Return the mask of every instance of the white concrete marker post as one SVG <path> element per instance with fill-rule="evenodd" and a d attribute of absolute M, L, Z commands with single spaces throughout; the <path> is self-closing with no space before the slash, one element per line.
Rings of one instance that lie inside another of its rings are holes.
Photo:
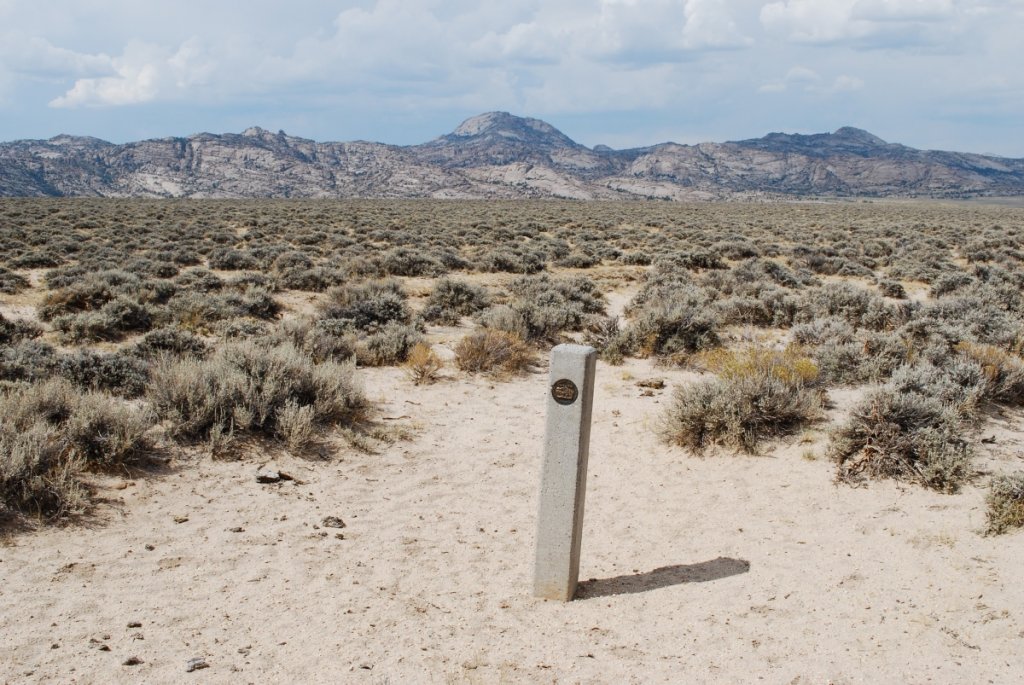
<path fill-rule="evenodd" d="M 553 347 L 547 396 L 547 418 L 540 488 L 534 576 L 534 597 L 568 601 L 573 599 L 578 581 L 588 455 L 597 351 L 590 346 L 563 344 Z"/>

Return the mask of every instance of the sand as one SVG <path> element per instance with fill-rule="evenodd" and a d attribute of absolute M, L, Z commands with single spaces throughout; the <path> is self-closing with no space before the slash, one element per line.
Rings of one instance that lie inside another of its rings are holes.
<path fill-rule="evenodd" d="M 0 554 L 0 677 L 3 682 L 295 683 L 987 683 L 1018 683 L 1024 675 L 1024 534 L 983 538 L 984 492 L 978 484 L 953 497 L 886 482 L 857 489 L 833 483 L 833 467 L 823 456 L 828 425 L 765 448 L 759 457 L 719 452 L 699 458 L 659 442 L 653 429 L 674 388 L 697 375 L 630 359 L 623 367 L 598 366 L 579 597 L 570 604 L 533 599 L 530 585 L 546 379 L 544 366 L 526 377 L 504 383 L 455 373 L 435 385 L 415 387 L 399 368 L 359 370 L 381 423 L 411 426 L 415 435 L 372 454 L 324 445 L 327 461 L 253 447 L 246 459 L 219 462 L 177 450 L 168 466 L 150 473 L 97 479 L 101 503 L 88 518 L 65 527 L 8 528 Z M 1021 416 L 1006 415 L 985 427 L 998 441 L 981 447 L 987 469 L 1019 469 Z M 269 460 L 297 480 L 257 484 L 257 469 Z M 636 380 L 664 377 L 667 388 L 645 397 Z M 861 391 L 833 391 L 836 418 Z M 345 528 L 324 527 L 328 515 L 342 518 Z M 194 658 L 204 658 L 207 668 L 186 672 Z"/>

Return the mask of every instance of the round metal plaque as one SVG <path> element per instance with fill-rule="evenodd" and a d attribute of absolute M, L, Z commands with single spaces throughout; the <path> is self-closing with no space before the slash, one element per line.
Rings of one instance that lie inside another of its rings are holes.
<path fill-rule="evenodd" d="M 556 402 L 562 405 L 570 405 L 574 403 L 578 396 L 578 388 L 570 379 L 561 379 L 552 384 L 551 391 L 552 396 Z"/>

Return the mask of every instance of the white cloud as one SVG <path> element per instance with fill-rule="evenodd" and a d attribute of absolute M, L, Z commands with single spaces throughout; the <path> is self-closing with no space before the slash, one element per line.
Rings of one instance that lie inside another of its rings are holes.
<path fill-rule="evenodd" d="M 14 32 L 10 32 L 0 37 L 0 63 L 9 71 L 33 76 L 72 75 L 103 73 L 109 73 L 112 69 L 112 59 L 105 54 L 85 54 L 55 46 L 43 37 L 26 35 Z"/>
<path fill-rule="evenodd" d="M 797 42 L 814 43 L 829 43 L 847 40 L 869 39 L 878 34 L 902 34 L 919 42 L 923 24 L 932 24 L 953 18 L 956 12 L 953 0 L 780 0 L 765 5 L 760 11 L 760 19 L 766 30 Z M 966 1 L 965 6 L 974 4 Z"/>
<path fill-rule="evenodd" d="M 935 21 L 947 18 L 952 15 L 954 8 L 952 0 L 857 0 L 851 10 L 851 18 L 872 21 Z"/>
<path fill-rule="evenodd" d="M 856 0 L 785 0 L 780 2 L 772 2 L 763 7 L 760 14 L 761 21 L 767 30 L 783 34 L 790 39 L 802 42 L 828 42 L 847 37 L 853 28 L 850 24 L 850 11 Z"/>
<path fill-rule="evenodd" d="M 478 58 L 498 54 L 526 62 L 568 60 L 576 58 L 650 63 L 693 59 L 692 53 L 701 50 L 743 47 L 750 44 L 750 39 L 740 32 L 724 1 L 720 0 L 564 0 L 546 3 L 524 20 L 507 27 L 488 31 L 472 44 Z"/>
<path fill-rule="evenodd" d="M 829 95 L 860 90 L 865 86 L 864 80 L 858 77 L 846 75 L 840 75 L 825 84 L 823 77 L 817 71 L 801 66 L 796 66 L 789 69 L 783 78 L 763 84 L 758 88 L 758 92 L 767 93 L 778 93 L 795 90 L 823 95 Z"/>
<path fill-rule="evenodd" d="M 857 91 L 862 90 L 865 84 L 864 80 L 858 77 L 846 75 L 841 75 L 836 77 L 832 83 L 826 87 L 822 88 L 809 88 L 815 92 L 819 92 L 825 94 L 833 94 Z"/>
<path fill-rule="evenodd" d="M 580 104 L 606 101 L 610 81 L 648 83 L 666 73 L 659 65 L 694 61 L 704 52 L 749 46 L 752 40 L 740 32 L 725 0 L 551 0 L 512 7 L 494 0 L 479 3 L 427 0 L 413 4 L 399 0 L 378 0 L 341 10 L 331 24 L 295 40 L 289 49 L 267 52 L 258 41 L 192 36 L 171 48 L 166 42 L 133 40 L 116 56 L 66 51 L 65 58 L 90 64 L 101 73 L 83 73 L 81 68 L 64 70 L 75 82 L 50 103 L 52 107 L 115 106 L 184 99 L 194 101 L 217 95 L 258 93 L 305 84 L 386 94 L 402 92 L 405 98 L 430 90 L 438 102 L 471 95 L 478 82 L 503 90 L 505 102 L 525 99 L 527 92 L 556 92 L 561 88 L 589 91 Z M 586 74 L 587 82 L 579 85 L 568 80 Z"/>
<path fill-rule="evenodd" d="M 189 40 L 182 44 L 176 52 L 169 53 L 161 47 L 135 42 L 129 43 L 121 56 L 109 60 L 114 74 L 109 76 L 83 78 L 76 80 L 72 88 L 63 95 L 50 101 L 50 107 L 69 108 L 87 106 L 110 106 L 131 105 L 149 102 L 159 99 L 171 99 L 203 81 L 204 77 L 210 73 L 210 67 L 202 62 L 202 51 L 195 40 Z"/>
<path fill-rule="evenodd" d="M 686 22 L 683 31 L 683 45 L 690 49 L 746 47 L 754 41 L 741 33 L 723 0 L 689 0 L 685 7 Z"/>

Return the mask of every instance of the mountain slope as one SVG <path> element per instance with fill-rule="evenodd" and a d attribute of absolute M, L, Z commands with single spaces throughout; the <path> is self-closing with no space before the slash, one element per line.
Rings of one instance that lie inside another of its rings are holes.
<path fill-rule="evenodd" d="M 909 196 L 1024 195 L 1024 160 L 951 152 L 922 151 L 887 142 L 865 131 L 845 126 L 833 133 L 809 135 L 772 133 L 758 139 L 694 145 L 665 143 L 646 148 L 616 151 L 604 146 L 588 149 L 543 121 L 493 111 L 466 120 L 451 133 L 417 146 L 397 146 L 367 142 L 317 142 L 253 127 L 239 134 L 198 134 L 183 138 L 164 138 L 117 145 L 93 138 L 60 136 L 47 140 L 26 140 L 0 144 L 0 196 L 277 197 L 570 197 L 582 199 L 655 198 L 682 200 L 761 195 Z"/>

